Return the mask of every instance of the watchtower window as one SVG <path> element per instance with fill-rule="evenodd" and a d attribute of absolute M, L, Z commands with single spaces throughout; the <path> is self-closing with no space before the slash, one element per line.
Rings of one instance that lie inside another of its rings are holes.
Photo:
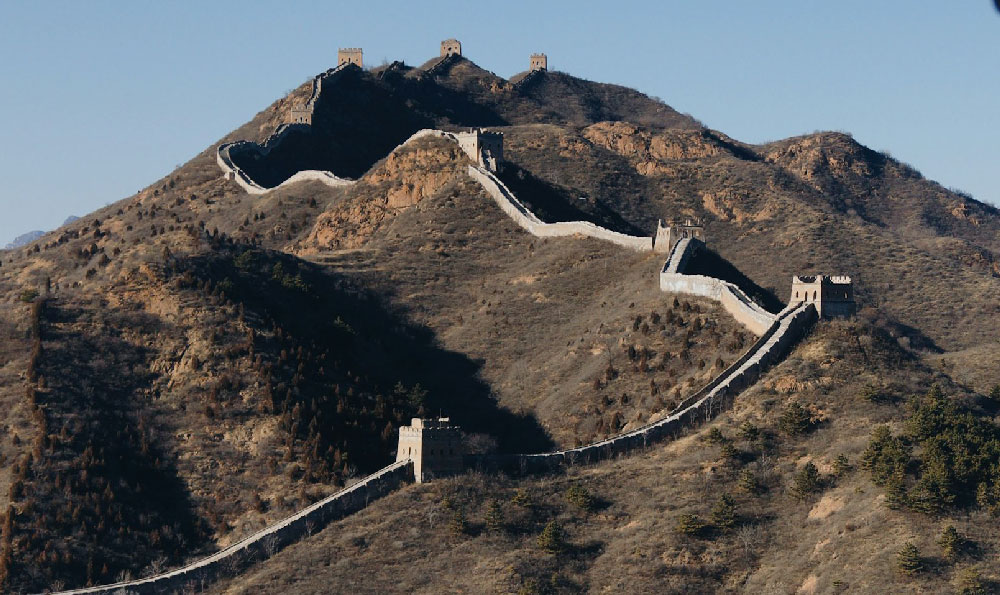
<path fill-rule="evenodd" d="M 817 298 L 817 293 L 815 290 L 813 293 L 813 300 L 816 300 Z"/>

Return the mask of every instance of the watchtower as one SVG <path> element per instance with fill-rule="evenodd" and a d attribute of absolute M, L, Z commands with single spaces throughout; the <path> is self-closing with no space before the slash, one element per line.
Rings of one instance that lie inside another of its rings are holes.
<path fill-rule="evenodd" d="M 440 47 L 440 56 L 443 57 L 454 55 L 461 56 L 462 54 L 461 41 L 451 38 L 441 42 Z"/>
<path fill-rule="evenodd" d="M 293 123 L 311 124 L 312 110 L 304 105 L 296 105 L 290 110 L 289 121 Z"/>
<path fill-rule="evenodd" d="M 432 479 L 460 473 L 464 470 L 461 432 L 459 427 L 451 424 L 449 418 L 427 419 L 413 418 L 410 426 L 400 427 L 396 461 L 400 462 L 409 459 L 413 461 L 415 481 L 421 483 Z"/>
<path fill-rule="evenodd" d="M 340 48 L 338 51 L 338 66 L 345 64 L 354 64 L 360 68 L 363 67 L 362 55 L 363 53 L 361 48 Z"/>
<path fill-rule="evenodd" d="M 503 161 L 503 132 L 490 132 L 477 128 L 469 131 L 455 134 L 459 145 L 477 164 L 494 172 L 498 169 L 499 163 Z"/>
<path fill-rule="evenodd" d="M 533 72 L 539 70 L 547 70 L 547 56 L 543 53 L 535 53 L 530 55 L 529 66 L 529 72 Z"/>
<path fill-rule="evenodd" d="M 705 238 L 703 226 L 699 223 L 688 219 L 682 224 L 671 222 L 664 225 L 662 220 L 658 221 L 657 232 L 654 241 L 654 252 L 669 253 L 677 242 L 684 238 L 695 238 L 704 241 Z"/>
<path fill-rule="evenodd" d="M 816 275 L 812 276 L 794 276 L 789 304 L 808 303 L 813 303 L 820 318 L 829 318 L 849 316 L 855 313 L 856 309 L 854 298 L 852 279 L 848 276 L 837 276 Z"/>

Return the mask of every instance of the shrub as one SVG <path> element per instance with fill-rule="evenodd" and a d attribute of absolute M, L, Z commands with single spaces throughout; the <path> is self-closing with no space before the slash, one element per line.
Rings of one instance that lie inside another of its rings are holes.
<path fill-rule="evenodd" d="M 848 457 L 844 454 L 840 454 L 835 459 L 833 463 L 833 470 L 836 477 L 842 477 L 849 473 L 853 468 L 849 461 Z"/>
<path fill-rule="evenodd" d="M 787 434 L 792 435 L 804 434 L 810 430 L 814 424 L 810 413 L 797 402 L 792 402 L 786 408 L 779 420 L 779 428 Z"/>
<path fill-rule="evenodd" d="M 578 484 L 574 484 L 567 489 L 565 494 L 566 500 L 571 504 L 583 511 L 588 512 L 592 510 L 594 505 L 594 499 L 587 489 Z"/>
<path fill-rule="evenodd" d="M 942 552 L 946 560 L 953 562 L 958 559 L 964 546 L 965 542 L 964 538 L 959 534 L 953 525 L 949 525 L 943 531 L 937 541 L 938 545 L 942 548 Z"/>
<path fill-rule="evenodd" d="M 812 462 L 807 462 L 795 475 L 793 479 L 792 493 L 798 500 L 804 500 L 820 490 L 821 486 L 818 469 Z"/>
<path fill-rule="evenodd" d="M 712 523 L 718 528 L 722 530 L 728 530 L 735 526 L 738 516 L 734 499 L 728 494 L 723 494 L 713 507 L 711 514 Z"/>
<path fill-rule="evenodd" d="M 704 440 L 709 443 L 714 444 L 726 444 L 729 440 L 722 433 L 718 427 L 712 427 L 705 436 Z"/>
<path fill-rule="evenodd" d="M 519 488 L 511 500 L 511 503 L 517 506 L 524 507 L 529 507 L 533 505 L 533 501 L 529 493 L 523 488 Z"/>
<path fill-rule="evenodd" d="M 738 487 L 743 491 L 749 494 L 759 494 L 764 490 L 756 474 L 750 469 L 748 468 L 741 471 L 738 481 Z"/>
<path fill-rule="evenodd" d="M 37 290 L 31 289 L 27 289 L 22 291 L 19 297 L 20 301 L 26 303 L 32 303 L 38 297 L 39 293 Z"/>
<path fill-rule="evenodd" d="M 675 527 L 675 531 L 683 535 L 698 537 L 704 534 L 707 527 L 707 523 L 695 514 L 683 514 L 678 517 Z"/>
<path fill-rule="evenodd" d="M 873 482 L 877 485 L 885 486 L 889 479 L 897 476 L 901 478 L 910 459 L 910 447 L 899 438 L 892 435 L 888 426 L 882 425 L 874 429 L 868 446 L 862 456 L 861 463 L 862 467 L 870 471 Z"/>
<path fill-rule="evenodd" d="M 459 510 L 454 510 L 451 518 L 449 522 L 449 532 L 454 536 L 460 536 L 466 533 L 468 529 L 467 521 L 463 512 Z"/>
<path fill-rule="evenodd" d="M 956 575 L 955 582 L 956 591 L 960 595 L 984 595 L 988 592 L 987 587 L 981 575 L 977 569 L 973 567 L 968 567 L 963 569 Z"/>
<path fill-rule="evenodd" d="M 907 575 L 913 575 L 923 569 L 923 562 L 920 555 L 919 549 L 912 543 L 908 542 L 896 553 L 896 564 L 899 571 Z"/>
<path fill-rule="evenodd" d="M 503 512 L 500 504 L 496 499 L 491 499 L 487 505 L 484 521 L 487 530 L 491 532 L 501 532 L 504 528 L 504 521 Z"/>
<path fill-rule="evenodd" d="M 755 442 L 760 436 L 760 432 L 759 428 L 748 420 L 740 424 L 739 434 L 742 439 L 748 442 Z"/>
<path fill-rule="evenodd" d="M 557 554 L 565 549 L 564 535 L 561 527 L 557 521 L 554 519 L 548 522 L 536 540 L 539 547 L 544 551 L 551 554 Z"/>

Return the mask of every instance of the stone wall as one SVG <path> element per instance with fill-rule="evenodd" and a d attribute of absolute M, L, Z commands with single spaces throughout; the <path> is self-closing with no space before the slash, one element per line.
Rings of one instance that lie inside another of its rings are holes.
<path fill-rule="evenodd" d="M 608 241 L 636 251 L 652 251 L 654 240 L 650 237 L 641 237 L 618 233 L 585 221 L 547 223 L 541 220 L 519 201 L 507 187 L 493 174 L 484 168 L 469 165 L 468 174 L 481 185 L 507 215 L 522 228 L 537 237 L 563 237 L 577 235 Z"/>
<path fill-rule="evenodd" d="M 706 421 L 731 404 L 735 396 L 754 383 L 766 369 L 780 361 L 815 321 L 817 317 L 815 308 L 810 304 L 802 304 L 794 308 L 788 308 L 776 317 L 772 325 L 743 356 L 707 385 L 683 402 L 669 415 L 635 430 L 601 441 L 577 448 L 539 454 L 468 456 L 467 465 L 484 469 L 500 468 L 519 473 L 543 472 L 569 465 L 591 463 L 627 454 L 664 440 L 676 437 L 687 427 Z"/>
<path fill-rule="evenodd" d="M 690 294 L 719 301 L 729 314 L 757 335 L 762 335 L 775 320 L 775 316 L 754 302 L 737 285 L 718 279 L 700 275 L 686 275 L 682 272 L 691 255 L 704 244 L 699 240 L 692 238 L 682 238 L 674 247 L 660 275 L 660 287 L 662 291 Z"/>
<path fill-rule="evenodd" d="M 240 568 L 245 563 L 266 559 L 289 544 L 320 529 L 330 522 L 365 508 L 369 503 L 413 480 L 413 461 L 406 460 L 392 464 L 329 497 L 214 554 L 179 569 L 144 579 L 62 592 L 66 594 L 99 593 L 106 594 L 127 592 L 141 594 L 150 593 L 182 592 L 190 586 L 197 587 Z"/>

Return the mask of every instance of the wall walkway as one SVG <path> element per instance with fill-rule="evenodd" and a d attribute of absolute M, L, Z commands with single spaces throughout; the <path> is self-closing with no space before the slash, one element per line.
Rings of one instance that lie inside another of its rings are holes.
<path fill-rule="evenodd" d="M 62 592 L 64 594 L 159 593 L 184 591 L 187 587 L 203 585 L 224 574 L 231 574 L 233 570 L 250 561 L 266 559 L 289 544 L 323 527 L 330 522 L 367 507 L 370 502 L 413 481 L 413 461 L 407 460 L 392 464 L 319 502 L 216 553 L 181 568 L 148 578 Z"/>

